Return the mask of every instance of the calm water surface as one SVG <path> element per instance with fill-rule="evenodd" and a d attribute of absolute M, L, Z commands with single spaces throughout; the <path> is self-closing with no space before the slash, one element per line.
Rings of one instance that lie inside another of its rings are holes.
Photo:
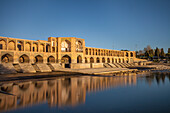
<path fill-rule="evenodd" d="M 170 74 L 157 73 L 149 74 L 137 75 L 133 75 L 117 77 L 102 77 L 92 76 L 70 77 L 60 77 L 50 80 L 40 80 L 24 82 L 5 83 L 0 85 L 0 113 L 46 113 L 48 112 L 53 113 L 99 113 L 161 113 L 170 113 Z"/>

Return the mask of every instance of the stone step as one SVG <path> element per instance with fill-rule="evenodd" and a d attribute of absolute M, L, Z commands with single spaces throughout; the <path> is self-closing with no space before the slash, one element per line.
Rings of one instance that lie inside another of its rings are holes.
<path fill-rule="evenodd" d="M 17 73 L 12 63 L 1 63 L 0 66 L 0 74 L 12 74 Z"/>
<path fill-rule="evenodd" d="M 20 66 L 18 65 L 20 64 L 13 64 L 13 65 L 15 69 L 18 73 L 22 73 L 22 70 Z"/>
<path fill-rule="evenodd" d="M 111 66 L 109 64 L 105 63 L 103 63 L 103 66 L 106 68 L 111 68 Z"/>
<path fill-rule="evenodd" d="M 19 65 L 23 73 L 36 73 L 36 71 L 33 66 L 29 63 L 19 63 Z"/>
<path fill-rule="evenodd" d="M 52 71 L 59 71 L 57 70 L 62 69 L 62 67 L 60 63 L 48 63 L 48 65 Z"/>
<path fill-rule="evenodd" d="M 52 70 L 50 68 L 47 64 L 44 64 L 44 63 L 37 63 L 37 64 L 35 64 L 36 66 L 34 66 L 34 69 L 35 67 L 37 68 L 38 67 L 40 71 L 40 72 L 51 72 Z M 36 67 L 36 66 L 38 66 Z M 37 70 L 36 71 L 37 71 Z"/>
<path fill-rule="evenodd" d="M 113 68 L 118 68 L 113 64 L 111 63 L 107 63 Z"/>
<path fill-rule="evenodd" d="M 123 68 L 117 63 L 112 63 L 118 68 Z"/>
<path fill-rule="evenodd" d="M 41 71 L 37 65 L 34 64 L 32 65 L 36 72 L 41 72 Z"/>

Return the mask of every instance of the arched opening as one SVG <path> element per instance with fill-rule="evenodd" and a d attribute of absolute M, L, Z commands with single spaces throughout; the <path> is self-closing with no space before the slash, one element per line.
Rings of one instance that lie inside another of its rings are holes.
<path fill-rule="evenodd" d="M 18 41 L 17 44 L 17 50 L 19 51 L 23 51 L 24 50 L 23 46 L 23 42 L 22 41 Z"/>
<path fill-rule="evenodd" d="M 71 42 L 67 40 L 63 40 L 65 41 L 62 41 L 61 46 L 61 51 L 64 52 L 71 52 Z"/>
<path fill-rule="evenodd" d="M 107 63 L 110 63 L 110 58 L 107 58 Z"/>
<path fill-rule="evenodd" d="M 44 48 L 44 44 L 40 44 L 40 49 L 39 47 L 40 51 L 41 52 L 45 52 Z"/>
<path fill-rule="evenodd" d="M 114 63 L 114 58 L 112 58 L 112 63 Z"/>
<path fill-rule="evenodd" d="M 8 44 L 8 50 L 15 50 L 15 42 L 13 41 L 9 41 Z"/>
<path fill-rule="evenodd" d="M 70 68 L 71 58 L 70 56 L 66 55 L 61 58 L 61 63 L 65 63 L 65 68 Z"/>
<path fill-rule="evenodd" d="M 38 52 L 38 46 L 35 42 L 33 45 L 33 52 Z"/>
<path fill-rule="evenodd" d="M 131 57 L 133 57 L 133 53 L 131 51 Z"/>
<path fill-rule="evenodd" d="M 43 63 L 43 57 L 39 55 L 38 54 L 35 58 L 35 63 Z"/>
<path fill-rule="evenodd" d="M 0 49 L 2 50 L 6 50 L 6 41 L 2 39 L 0 41 Z"/>
<path fill-rule="evenodd" d="M 46 46 L 46 52 L 50 52 L 50 45 L 48 43 Z"/>
<path fill-rule="evenodd" d="M 94 63 L 94 58 L 92 56 L 90 59 L 90 63 Z"/>
<path fill-rule="evenodd" d="M 115 63 L 117 63 L 117 59 L 115 59 Z"/>
<path fill-rule="evenodd" d="M 25 51 L 31 51 L 31 45 L 28 41 L 25 45 Z"/>
<path fill-rule="evenodd" d="M 126 60 L 122 59 L 122 63 L 125 63 L 125 61 Z"/>
<path fill-rule="evenodd" d="M 83 52 L 83 45 L 81 41 L 79 40 L 77 41 L 76 42 L 76 52 Z"/>
<path fill-rule="evenodd" d="M 99 57 L 97 57 L 96 62 L 99 63 L 100 63 L 100 61 Z"/>
<path fill-rule="evenodd" d="M 29 57 L 28 56 L 24 54 L 25 55 L 20 56 L 19 58 L 19 62 L 22 63 L 29 63 Z"/>
<path fill-rule="evenodd" d="M 91 49 L 89 49 L 89 55 L 91 55 Z"/>
<path fill-rule="evenodd" d="M 129 57 L 128 52 L 126 52 L 126 56 Z"/>
<path fill-rule="evenodd" d="M 88 49 L 86 47 L 86 55 L 88 55 Z"/>
<path fill-rule="evenodd" d="M 85 58 L 85 63 L 88 63 L 86 56 Z"/>
<path fill-rule="evenodd" d="M 53 56 L 49 56 L 47 60 L 48 63 L 55 63 L 55 58 Z"/>
<path fill-rule="evenodd" d="M 105 58 L 103 56 L 102 61 L 102 63 L 105 63 Z"/>
<path fill-rule="evenodd" d="M 77 63 L 82 63 L 82 57 L 79 55 L 77 58 Z"/>
<path fill-rule="evenodd" d="M 6 54 L 1 57 L 1 62 L 4 63 L 12 63 L 13 61 L 13 56 L 9 54 Z"/>

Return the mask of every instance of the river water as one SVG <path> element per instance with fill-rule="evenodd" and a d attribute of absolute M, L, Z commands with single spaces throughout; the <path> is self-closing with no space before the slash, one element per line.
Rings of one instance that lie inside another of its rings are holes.
<path fill-rule="evenodd" d="M 144 73 L 142 74 L 134 74 L 123 76 L 114 77 L 108 76 L 75 76 L 59 77 L 48 79 L 43 79 L 27 81 L 11 82 L 0 84 L 0 113 L 49 113 L 47 112 L 54 113 L 170 113 L 170 73 Z"/>

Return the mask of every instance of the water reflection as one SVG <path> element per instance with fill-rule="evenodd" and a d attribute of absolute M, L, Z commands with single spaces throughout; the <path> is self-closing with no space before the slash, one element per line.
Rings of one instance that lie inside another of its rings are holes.
<path fill-rule="evenodd" d="M 167 78 L 170 82 L 170 72 L 151 72 L 153 73 L 149 73 L 147 77 L 146 75 L 146 82 L 151 85 L 153 83 L 154 83 L 155 80 L 158 85 L 162 82 L 163 83 L 165 83 L 165 81 Z"/>
<path fill-rule="evenodd" d="M 56 106 L 60 107 L 65 106 L 75 106 L 81 103 L 85 103 L 86 97 L 86 93 L 91 92 L 103 90 L 108 88 L 115 87 L 131 85 L 136 85 L 136 75 L 131 75 L 133 76 L 110 77 L 105 77 L 85 76 L 77 77 L 57 78 L 53 80 L 34 81 L 24 82 L 14 83 L 2 84 L 0 87 L 0 111 L 5 111 L 19 108 L 36 104 L 46 102 L 48 102 L 49 107 Z"/>

